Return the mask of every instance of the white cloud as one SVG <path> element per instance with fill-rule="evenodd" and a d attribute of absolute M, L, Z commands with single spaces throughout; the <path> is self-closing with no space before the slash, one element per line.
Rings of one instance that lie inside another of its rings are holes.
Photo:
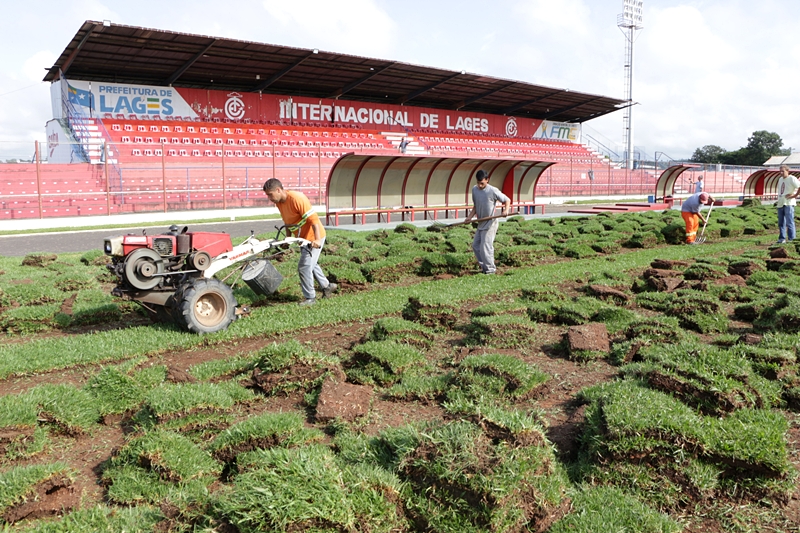
<path fill-rule="evenodd" d="M 360 54 L 367 48 L 374 51 L 371 55 L 385 55 L 390 53 L 395 38 L 396 26 L 389 14 L 370 0 L 350 0 L 339 2 L 334 2 L 327 0 L 296 0 L 292 2 L 281 0 L 264 0 L 263 8 L 285 28 L 302 35 L 307 48 L 317 47 L 329 50 Z"/>
<path fill-rule="evenodd" d="M 512 0 L 440 2 L 425 0 L 343 0 L 336 2 L 317 0 L 230 0 L 222 5 L 211 0 L 177 1 L 139 0 L 135 3 L 118 0 L 45 0 L 5 5 L 0 36 L 0 95 L 25 88 L 0 98 L 0 138 L 24 139 L 26 156 L 29 137 L 44 138 L 44 124 L 51 114 L 47 84 L 35 85 L 86 19 L 184 32 L 396 60 L 446 69 L 457 70 L 619 98 L 624 95 L 624 37 L 615 25 L 623 4 L 618 0 Z M 645 0 L 644 27 L 636 43 L 634 99 L 641 103 L 634 111 L 635 142 L 649 152 L 664 151 L 675 157 L 687 156 L 703 144 L 717 144 L 731 150 L 744 145 L 752 131 L 763 129 L 780 133 L 786 144 L 800 150 L 800 97 L 800 41 L 794 27 L 800 15 L 800 2 L 789 0 Z M 622 112 L 617 112 L 587 123 L 606 137 L 621 142 Z"/>
<path fill-rule="evenodd" d="M 713 28 L 708 25 L 702 13 L 695 7 L 682 5 L 661 10 L 653 10 L 648 19 L 648 26 L 641 36 L 641 43 L 636 42 L 635 46 L 640 44 L 646 47 L 646 54 L 657 62 L 658 66 L 664 68 L 679 67 L 683 72 L 697 70 L 718 69 L 731 64 L 741 55 L 736 46 L 715 33 Z"/>
<path fill-rule="evenodd" d="M 57 55 L 50 51 L 39 51 L 25 60 L 22 70 L 26 79 L 33 81 L 41 81 L 44 77 L 46 73 L 46 69 L 53 65 L 57 59 Z"/>

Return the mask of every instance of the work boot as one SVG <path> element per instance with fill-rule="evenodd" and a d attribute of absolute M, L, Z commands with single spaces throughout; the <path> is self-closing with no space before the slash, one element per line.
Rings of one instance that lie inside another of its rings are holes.
<path fill-rule="evenodd" d="M 298 303 L 299 306 L 311 306 L 315 304 L 317 299 L 313 298 L 309 298 L 311 299 L 306 299 Z"/>
<path fill-rule="evenodd" d="M 323 296 L 326 298 L 331 297 L 338 289 L 338 285 L 335 283 L 328 283 L 330 284 L 326 287 L 322 289 Z"/>

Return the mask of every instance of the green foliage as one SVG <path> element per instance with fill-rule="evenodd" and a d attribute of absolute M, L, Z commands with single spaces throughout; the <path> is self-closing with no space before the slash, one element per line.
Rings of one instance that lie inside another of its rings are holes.
<path fill-rule="evenodd" d="M 538 260 L 549 257 L 553 257 L 556 255 L 551 247 L 543 244 L 531 245 L 508 246 L 497 251 L 496 255 L 498 263 L 514 267 L 532 266 L 537 264 Z"/>
<path fill-rule="evenodd" d="M 213 509 L 215 515 L 237 525 L 238 530 L 243 533 L 267 531 L 286 531 L 316 528 L 323 523 L 327 529 L 333 528 L 344 531 L 355 530 L 357 526 L 378 533 L 405 529 L 406 525 L 395 503 L 403 485 L 392 473 L 376 467 L 340 464 L 330 450 L 319 445 L 292 449 L 273 448 L 249 454 L 252 462 L 244 466 L 252 469 L 236 477 L 230 490 L 221 491 L 215 494 Z"/>
<path fill-rule="evenodd" d="M 338 358 L 317 353 L 312 351 L 295 340 L 291 340 L 280 344 L 272 344 L 258 351 L 256 355 L 256 367 L 259 372 L 275 374 L 275 378 L 270 380 L 271 389 L 264 391 L 270 394 L 301 390 L 308 392 L 319 387 L 325 379 L 339 363 Z M 296 366 L 299 371 L 295 370 Z"/>
<path fill-rule="evenodd" d="M 598 253 L 593 247 L 588 244 L 577 244 L 573 245 L 568 245 L 563 249 L 562 254 L 566 257 L 581 259 L 594 256 Z"/>
<path fill-rule="evenodd" d="M 645 388 L 633 381 L 611 383 L 584 393 L 584 398 L 592 402 L 587 412 L 589 431 L 585 441 L 588 445 L 585 451 L 588 457 L 634 458 L 638 461 L 655 454 L 671 454 L 680 449 L 696 458 L 718 465 L 722 469 L 733 469 L 742 477 L 782 477 L 788 474 L 789 468 L 784 434 L 787 429 L 786 419 L 779 413 L 765 409 L 740 409 L 723 418 L 702 416 L 669 394 Z"/>
<path fill-rule="evenodd" d="M 404 222 L 395 227 L 394 230 L 395 233 L 412 234 L 417 233 L 418 227 L 410 223 L 406 223 Z"/>
<path fill-rule="evenodd" d="M 269 448 L 274 446 L 293 447 L 303 445 L 322 440 L 324 434 L 317 429 L 305 429 L 303 418 L 297 413 L 267 413 L 249 418 L 224 430 L 208 445 L 208 450 L 214 457 L 223 462 L 229 462 L 235 459 L 239 453 L 261 448 Z"/>
<path fill-rule="evenodd" d="M 572 512 L 549 528 L 549 533 L 594 533 L 604 531 L 628 531 L 640 533 L 678 533 L 683 530 L 683 525 L 649 507 L 637 499 L 614 487 L 595 487 L 587 486 L 578 490 L 572 501 Z"/>
<path fill-rule="evenodd" d="M 389 282 L 394 282 L 413 273 L 417 268 L 419 261 L 418 257 L 415 253 L 414 255 L 396 256 L 390 258 L 369 262 L 362 265 L 362 272 L 367 280 L 372 283 Z"/>
<path fill-rule="evenodd" d="M 433 253 L 425 256 L 422 261 L 417 273 L 426 276 L 431 276 L 445 273 L 455 275 L 460 275 L 475 265 L 474 256 L 470 253 Z"/>
<path fill-rule="evenodd" d="M 126 507 L 110 507 L 98 505 L 66 514 L 60 521 L 43 521 L 35 522 L 24 530 L 28 533 L 65 533 L 102 532 L 150 533 L 156 529 L 156 524 L 164 519 L 163 515 L 158 509 L 148 506 Z"/>
<path fill-rule="evenodd" d="M 115 414 L 120 414 L 133 409 L 141 404 L 148 387 L 144 386 L 128 375 L 113 367 L 105 367 L 96 374 L 89 380 L 84 389 L 96 399 L 100 415 Z"/>
<path fill-rule="evenodd" d="M 597 299 L 589 297 L 579 297 L 572 300 L 556 302 L 535 303 L 528 307 L 528 313 L 531 319 L 536 322 L 548 322 L 565 325 L 577 325 L 584 324 L 590 321 L 593 315 L 608 305 Z"/>
<path fill-rule="evenodd" d="M 426 326 L 434 328 L 439 327 L 444 327 L 448 328 L 453 326 L 457 318 L 457 311 L 446 295 L 425 294 L 427 295 L 416 297 L 410 297 L 407 304 L 403 307 L 402 314 L 404 319 L 417 322 Z"/>
<path fill-rule="evenodd" d="M 526 316 L 520 316 L 516 314 L 502 314 L 496 315 L 473 317 L 471 323 L 471 332 L 475 342 L 492 346 L 509 348 L 529 345 L 533 341 L 536 330 L 535 324 Z"/>
<path fill-rule="evenodd" d="M 544 446 L 530 446 L 512 449 L 502 444 L 494 444 L 476 427 L 464 421 L 427 429 L 420 434 L 418 447 L 403 459 L 400 470 L 409 483 L 405 492 L 407 508 L 417 522 L 434 531 L 487 531 L 510 532 L 528 528 L 535 529 L 555 514 L 564 499 L 567 479 L 553 458 L 551 448 Z M 435 498 L 428 497 L 428 488 L 432 485 L 438 488 Z"/>
<path fill-rule="evenodd" d="M 426 363 L 425 357 L 419 350 L 412 346 L 391 340 L 384 341 L 369 341 L 354 348 L 353 366 L 348 367 L 346 371 L 349 377 L 357 382 L 369 384 L 375 383 L 385 387 L 398 381 L 403 374 L 410 371 L 419 371 Z"/>
<path fill-rule="evenodd" d="M 631 248 L 652 248 L 659 244 L 660 238 L 664 238 L 660 233 L 656 233 L 649 231 L 641 231 L 633 234 L 628 241 L 624 242 L 624 246 Z"/>
<path fill-rule="evenodd" d="M 383 392 L 387 397 L 399 400 L 411 401 L 415 400 L 424 403 L 430 403 L 436 400 L 442 399 L 453 382 L 453 376 L 451 373 L 443 374 L 426 374 L 406 373 L 401 376 L 400 381 L 396 383 Z"/>
<path fill-rule="evenodd" d="M 638 357 L 642 362 L 623 368 L 621 373 L 647 380 L 651 387 L 671 394 L 706 414 L 720 416 L 744 408 L 770 408 L 780 404 L 780 386 L 763 379 L 753 371 L 750 361 L 742 355 L 741 351 L 686 343 L 673 344 L 659 344 L 643 347 L 638 353 Z"/>
<path fill-rule="evenodd" d="M 361 269 L 351 263 L 345 263 L 340 265 L 325 265 L 328 277 L 331 281 L 341 285 L 342 284 L 357 285 L 364 285 L 368 282 Z"/>
<path fill-rule="evenodd" d="M 599 253 L 606 254 L 612 254 L 617 253 L 621 249 L 621 245 L 617 241 L 604 239 L 595 242 L 590 245 L 593 250 Z"/>
<path fill-rule="evenodd" d="M 494 396 L 507 396 L 513 398 L 525 398 L 549 380 L 549 376 L 534 366 L 512 356 L 500 354 L 489 354 L 485 355 L 471 355 L 462 360 L 459 366 L 455 381 L 455 385 L 470 397 L 479 398 L 485 395 Z"/>
<path fill-rule="evenodd" d="M 109 487 L 108 494 L 110 499 L 118 503 L 133 503 L 141 501 L 158 502 L 173 491 L 177 490 L 200 493 L 221 474 L 222 465 L 186 437 L 174 432 L 157 429 L 133 439 L 122 448 L 108 463 L 103 472 L 102 481 Z"/>
<path fill-rule="evenodd" d="M 232 396 L 230 387 L 221 384 L 201 383 L 188 383 L 178 384 L 166 383 L 149 391 L 145 397 L 145 404 L 158 420 L 163 421 L 183 416 L 197 410 L 211 411 L 226 410 L 233 406 L 237 399 Z"/>
<path fill-rule="evenodd" d="M 422 348 L 430 346 L 434 338 L 435 334 L 432 329 L 420 324 L 398 317 L 385 317 L 376 320 L 368 336 L 368 340 L 376 341 L 391 340 L 408 344 Z"/>
<path fill-rule="evenodd" d="M 89 431 L 97 424 L 100 414 L 95 398 L 87 392 L 67 384 L 46 384 L 35 387 L 28 392 L 30 399 L 37 407 L 39 418 L 52 425 L 56 431 L 71 435 L 80 435 Z"/>
<path fill-rule="evenodd" d="M 257 362 L 262 356 L 257 352 L 252 352 L 248 354 L 235 356 L 222 359 L 216 359 L 200 363 L 189 368 L 188 373 L 200 381 L 207 381 L 225 376 L 231 376 L 241 374 L 250 371 L 255 367 Z"/>
<path fill-rule="evenodd" d="M 525 314 L 528 305 L 523 302 L 512 302 L 505 301 L 501 302 L 494 302 L 478 306 L 471 311 L 472 317 L 479 317 L 494 316 L 504 314 Z"/>

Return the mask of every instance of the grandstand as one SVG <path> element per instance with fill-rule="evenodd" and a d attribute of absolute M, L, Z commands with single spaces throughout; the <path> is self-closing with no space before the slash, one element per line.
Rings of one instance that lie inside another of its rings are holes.
<path fill-rule="evenodd" d="M 260 188 L 265 179 L 277 176 L 289 188 L 303 190 L 316 205 L 327 205 L 329 175 L 337 160 L 347 155 L 473 160 L 472 170 L 496 160 L 548 163 L 528 196 L 514 199 L 521 204 L 543 197 L 653 194 L 659 168 L 627 170 L 581 143 L 581 123 L 623 108 L 625 102 L 612 98 L 478 75 L 340 54 L 88 21 L 83 24 L 44 78 L 51 86 L 53 117 L 46 126 L 47 150 L 37 144 L 34 164 L 0 165 L 0 219 L 263 206 L 269 205 Z M 736 190 L 746 180 L 746 170 L 705 172 L 708 190 Z M 512 178 L 512 174 L 496 177 L 493 183 Z M 400 199 L 383 198 L 391 206 Z"/>

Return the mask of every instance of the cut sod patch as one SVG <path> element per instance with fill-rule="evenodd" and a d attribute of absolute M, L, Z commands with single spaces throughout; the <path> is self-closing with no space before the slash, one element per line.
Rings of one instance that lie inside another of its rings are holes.
<path fill-rule="evenodd" d="M 427 348 L 432 344 L 435 334 L 432 329 L 417 323 L 398 317 L 385 317 L 380 319 L 376 320 L 366 340 L 378 341 L 391 340 L 412 345 L 418 348 Z"/>
<path fill-rule="evenodd" d="M 405 319 L 420 323 L 426 326 L 434 328 L 441 327 L 450 328 L 455 324 L 457 317 L 457 312 L 455 307 L 439 298 L 435 297 L 409 297 L 407 305 L 403 308 L 402 315 Z"/>
<path fill-rule="evenodd" d="M 224 463 L 231 463 L 239 453 L 278 446 L 289 447 L 298 446 L 321 440 L 324 436 L 320 431 L 305 429 L 303 418 L 297 413 L 269 413 L 250 418 L 225 430 L 217 436 L 209 446 L 208 450 L 215 458 Z"/>
<path fill-rule="evenodd" d="M 514 314 L 500 314 L 498 315 L 473 317 L 471 323 L 471 338 L 475 343 L 500 348 L 510 348 L 527 346 L 534 342 L 536 330 L 536 325 L 528 317 Z"/>
<path fill-rule="evenodd" d="M 634 497 L 614 487 L 584 487 L 575 494 L 572 501 L 572 510 L 566 517 L 554 524 L 548 533 L 587 533 L 627 531 L 641 533 L 678 533 L 683 530 L 683 525 L 649 507 Z"/>
<path fill-rule="evenodd" d="M 476 266 L 473 254 L 469 253 L 435 253 L 429 254 L 424 257 L 418 270 L 419 274 L 425 276 L 432 276 L 442 274 L 460 275 L 472 269 Z"/>
<path fill-rule="evenodd" d="M 395 475 L 382 469 L 365 465 L 343 465 L 326 446 L 306 446 L 292 449 L 275 448 L 248 453 L 240 456 L 240 465 L 245 471 L 236 477 L 230 490 L 217 491 L 214 496 L 213 512 L 219 520 L 235 525 L 240 533 L 254 533 L 268 531 L 369 531 L 376 533 L 387 533 L 406 530 L 408 526 L 399 503 L 402 484 Z"/>
<path fill-rule="evenodd" d="M 46 384 L 37 387 L 28 392 L 32 402 L 36 403 L 39 419 L 50 425 L 57 432 L 72 436 L 84 435 L 97 425 L 100 415 L 96 399 L 87 392 L 66 384 Z"/>
<path fill-rule="evenodd" d="M 160 423 L 187 416 L 191 414 L 216 412 L 228 410 L 236 403 L 251 398 L 253 393 L 233 382 L 228 382 L 222 384 L 200 383 L 172 384 L 165 384 L 150 391 L 146 394 L 145 404 Z"/>
<path fill-rule="evenodd" d="M 454 385 L 460 390 L 452 391 L 458 396 L 462 392 L 473 398 L 478 398 L 495 396 L 519 399 L 531 397 L 548 381 L 549 376 L 535 367 L 513 356 L 501 354 L 489 354 L 485 355 L 470 355 L 460 362 Z"/>
<path fill-rule="evenodd" d="M 202 493 L 208 485 L 218 478 L 223 466 L 186 437 L 175 432 L 156 429 L 132 440 L 116 453 L 108 463 L 103 471 L 102 482 L 107 488 L 108 496 L 111 501 L 122 504 L 131 504 L 139 502 L 159 502 L 175 491 L 194 493 Z"/>
<path fill-rule="evenodd" d="M 419 445 L 404 458 L 400 466 L 401 477 L 407 480 L 406 507 L 419 527 L 424 530 L 472 532 L 487 531 L 504 532 L 529 531 L 545 531 L 566 512 L 568 501 L 565 491 L 569 481 L 555 459 L 550 446 L 532 446 L 513 448 L 494 443 L 476 426 L 467 422 L 456 422 L 428 429 L 419 434 Z"/>
<path fill-rule="evenodd" d="M 756 374 L 747 358 L 733 350 L 688 343 L 647 346 L 638 351 L 638 356 L 643 362 L 623 368 L 623 374 L 638 377 L 647 381 L 650 387 L 671 394 L 685 403 L 696 408 L 707 415 L 720 416 L 744 408 L 770 408 L 780 404 L 780 386 Z"/>
<path fill-rule="evenodd" d="M 39 518 L 61 514 L 79 503 L 79 495 L 74 493 L 72 485 L 75 478 L 75 472 L 64 464 L 60 463 L 15 467 L 0 474 L 0 515 L 4 523 L 14 523 L 24 519 Z"/>
<path fill-rule="evenodd" d="M 723 475 L 751 478 L 786 479 L 790 472 L 784 432 L 788 429 L 785 417 L 779 413 L 765 409 L 740 409 L 723 418 L 703 416 L 671 395 L 643 387 L 640 383 L 626 380 L 583 391 L 582 396 L 592 402 L 587 412 L 587 434 L 583 439 L 588 445 L 584 451 L 588 457 L 658 463 L 666 455 L 678 453 L 716 465 L 722 469 Z"/>
<path fill-rule="evenodd" d="M 308 392 L 319 387 L 324 379 L 331 374 L 340 372 L 338 358 L 317 353 L 313 351 L 294 340 L 279 344 L 269 345 L 258 352 L 257 361 L 252 376 L 253 383 L 265 393 L 271 395 L 295 391 L 303 391 Z"/>
<path fill-rule="evenodd" d="M 426 360 L 423 354 L 413 346 L 391 340 L 384 341 L 372 341 L 356 346 L 353 351 L 354 355 L 351 363 L 347 365 L 345 370 L 351 381 L 363 384 L 376 384 L 382 386 L 389 386 L 397 382 L 406 372 L 419 373 L 426 364 Z"/>

